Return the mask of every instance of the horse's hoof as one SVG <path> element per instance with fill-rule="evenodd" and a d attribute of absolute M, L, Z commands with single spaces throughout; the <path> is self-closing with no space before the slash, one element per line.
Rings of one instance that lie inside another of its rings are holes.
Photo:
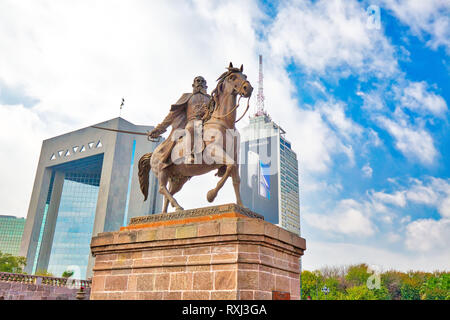
<path fill-rule="evenodd" d="M 211 203 L 212 202 L 213 202 L 217 194 L 216 195 L 215 190 L 211 190 L 207 192 L 207 201 Z"/>
<path fill-rule="evenodd" d="M 177 206 L 176 211 L 182 211 L 185 210 L 181 207 L 178 207 Z"/>

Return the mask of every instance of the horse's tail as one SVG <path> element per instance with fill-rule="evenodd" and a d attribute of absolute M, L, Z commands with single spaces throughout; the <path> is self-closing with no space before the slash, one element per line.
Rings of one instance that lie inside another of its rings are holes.
<path fill-rule="evenodd" d="M 149 175 L 151 167 L 150 160 L 151 162 L 152 153 L 145 153 L 140 159 L 138 163 L 138 174 L 140 186 L 140 188 L 144 196 L 144 201 L 146 201 L 148 196 L 149 184 Z"/>

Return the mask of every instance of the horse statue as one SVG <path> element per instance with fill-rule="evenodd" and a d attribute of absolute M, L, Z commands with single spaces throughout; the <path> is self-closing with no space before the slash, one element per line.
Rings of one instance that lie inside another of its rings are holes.
<path fill-rule="evenodd" d="M 207 202 L 213 202 L 220 190 L 231 175 L 236 198 L 236 202 L 239 206 L 243 206 L 240 194 L 240 180 L 238 162 L 239 145 L 235 141 L 235 136 L 229 132 L 237 132 L 235 127 L 237 110 L 239 106 L 238 96 L 250 99 L 253 88 L 243 72 L 243 66 L 236 68 L 230 63 L 228 70 L 219 77 L 216 88 L 212 91 L 209 109 L 210 113 L 203 123 L 203 133 L 202 138 L 203 146 L 201 155 L 205 162 L 197 163 L 189 163 L 185 161 L 181 163 L 172 160 L 172 164 L 162 163 L 161 158 L 152 155 L 157 153 L 160 145 L 151 153 L 144 154 L 140 159 L 138 165 L 139 170 L 138 174 L 141 190 L 146 201 L 148 195 L 149 181 L 149 171 L 153 171 L 159 182 L 159 191 L 164 197 L 163 213 L 167 213 L 169 202 L 176 211 L 184 210 L 172 195 L 178 192 L 191 177 L 202 175 L 214 170 L 218 170 L 217 174 L 220 178 L 215 188 L 207 192 Z M 182 147 L 186 143 L 183 136 L 176 143 L 171 155 L 177 154 L 178 158 L 187 157 Z"/>

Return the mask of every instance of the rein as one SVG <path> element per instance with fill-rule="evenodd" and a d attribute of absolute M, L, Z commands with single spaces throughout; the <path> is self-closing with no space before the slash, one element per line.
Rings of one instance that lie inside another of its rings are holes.
<path fill-rule="evenodd" d="M 249 109 L 249 104 L 250 96 L 247 101 L 247 106 L 245 111 L 241 117 L 237 120 L 234 122 L 236 123 L 242 119 L 245 115 Z"/>
<path fill-rule="evenodd" d="M 235 107 L 233 107 L 231 111 L 230 111 L 226 114 L 221 116 L 211 115 L 211 117 L 218 119 L 222 119 L 228 116 L 232 113 L 238 108 L 240 103 L 240 99 L 242 98 L 242 94 L 240 93 L 238 94 L 240 95 L 237 103 Z M 249 104 L 250 96 L 247 101 L 247 106 L 245 111 L 243 115 L 237 120 L 233 123 L 236 123 L 242 119 L 245 115 L 247 112 L 249 108 Z M 245 81 L 242 81 L 238 92 L 242 91 L 241 90 L 245 83 Z"/>

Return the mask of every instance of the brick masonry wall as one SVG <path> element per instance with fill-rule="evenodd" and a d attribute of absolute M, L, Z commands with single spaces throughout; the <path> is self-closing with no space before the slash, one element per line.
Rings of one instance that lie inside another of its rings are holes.
<path fill-rule="evenodd" d="M 49 285 L 39 284 L 29 284 L 13 282 L 6 282 L 0 281 L 0 299 L 9 300 L 76 300 L 76 294 L 79 289 L 64 287 L 58 287 Z M 86 288 L 85 300 L 89 300 L 90 294 L 90 288 Z"/>
<path fill-rule="evenodd" d="M 91 247 L 96 257 L 91 293 L 91 299 L 169 299 L 179 300 L 196 299 L 208 300 L 224 299 L 235 300 L 272 299 L 272 291 L 290 292 L 291 299 L 299 299 L 299 258 L 305 248 L 305 241 L 296 235 L 262 220 L 249 218 L 226 218 L 213 221 L 199 222 L 123 231 L 100 234 L 92 240 Z"/>

